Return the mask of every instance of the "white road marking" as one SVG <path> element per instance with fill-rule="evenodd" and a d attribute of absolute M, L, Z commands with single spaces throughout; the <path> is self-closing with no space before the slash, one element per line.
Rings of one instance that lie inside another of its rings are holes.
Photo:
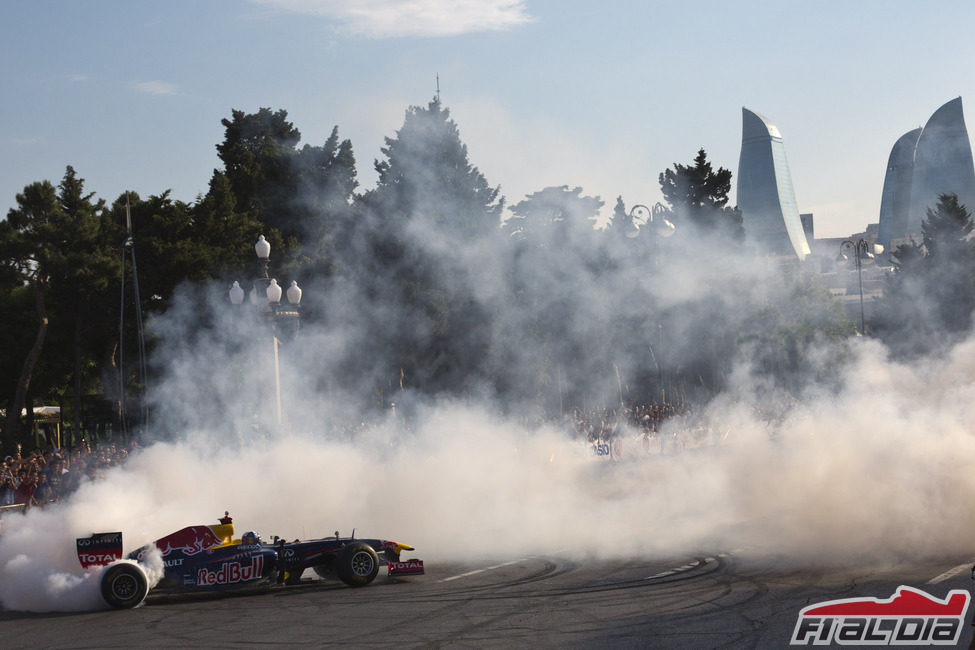
<path fill-rule="evenodd" d="M 480 569 L 475 570 L 449 577 L 440 580 L 440 582 L 447 582 L 462 578 L 467 577 L 488 571 L 493 570 L 515 564 L 526 560 L 529 558 L 523 558 L 514 560 L 500 564 Z"/>
<path fill-rule="evenodd" d="M 957 566 L 944 572 L 928 581 L 927 584 L 937 584 L 953 577 L 971 568 L 972 566 L 972 562 L 968 562 Z"/>

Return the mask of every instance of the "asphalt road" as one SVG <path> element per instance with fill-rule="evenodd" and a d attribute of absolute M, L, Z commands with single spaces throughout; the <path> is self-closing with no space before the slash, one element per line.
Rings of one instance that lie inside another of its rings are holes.
<path fill-rule="evenodd" d="M 336 582 L 307 579 L 299 586 L 237 596 L 156 599 L 134 610 L 52 614 L 28 614 L 0 610 L 0 648 L 219 648 L 312 646 L 449 648 L 522 647 L 619 648 L 787 648 L 801 608 L 827 600 L 858 597 L 889 598 L 899 585 L 910 585 L 942 599 L 952 589 L 975 590 L 968 571 L 972 558 L 949 558 L 943 561 L 882 568 L 816 568 L 791 566 L 784 559 L 748 559 L 737 554 L 703 555 L 650 560 L 582 562 L 554 556 L 517 558 L 480 565 L 442 564 L 427 558 L 427 575 L 405 579 L 379 578 L 368 587 L 353 590 Z M 972 640 L 970 608 L 959 645 L 967 648 Z"/>

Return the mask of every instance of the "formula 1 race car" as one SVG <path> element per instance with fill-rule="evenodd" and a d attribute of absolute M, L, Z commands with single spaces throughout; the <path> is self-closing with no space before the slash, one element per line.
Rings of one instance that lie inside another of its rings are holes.
<path fill-rule="evenodd" d="M 274 536 L 272 543 L 264 543 L 252 532 L 235 539 L 232 518 L 226 512 L 218 525 L 198 525 L 184 528 L 130 553 L 126 560 L 122 560 L 122 534 L 118 532 L 97 534 L 76 540 L 78 557 L 83 567 L 104 566 L 100 581 L 101 596 L 114 608 L 132 608 L 144 601 L 150 588 L 146 571 L 143 567 L 156 548 L 162 557 L 163 577 L 152 588 L 153 593 L 202 593 L 266 586 L 298 584 L 305 569 L 311 568 L 322 578 L 335 575 L 348 586 L 357 587 L 369 584 L 377 575 L 382 564 L 388 566 L 388 576 L 420 575 L 424 573 L 423 561 L 418 559 L 400 560 L 401 551 L 414 551 L 412 546 L 379 539 L 361 539 L 338 536 L 312 540 L 287 542 Z"/>

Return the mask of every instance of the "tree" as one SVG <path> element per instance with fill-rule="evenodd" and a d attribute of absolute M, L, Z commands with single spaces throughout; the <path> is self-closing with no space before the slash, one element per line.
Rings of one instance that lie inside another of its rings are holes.
<path fill-rule="evenodd" d="M 341 240 L 349 236 L 350 222 L 353 218 L 352 203 L 357 185 L 354 153 L 350 140 L 339 141 L 337 126 L 322 146 L 306 145 L 298 150 L 301 134 L 287 118 L 287 111 L 262 108 L 254 115 L 234 110 L 230 120 L 224 119 L 225 140 L 216 147 L 225 167 L 224 172 L 215 172 L 210 193 L 219 192 L 212 199 L 222 201 L 221 214 L 227 214 L 226 189 L 220 176 L 224 176 L 233 200 L 232 211 L 237 219 L 264 224 L 260 229 L 271 243 L 279 262 L 279 269 L 292 276 L 331 275 Z"/>
<path fill-rule="evenodd" d="M 552 186 L 530 194 L 511 208 L 512 215 L 503 225 L 508 253 L 502 258 L 505 268 L 506 289 L 503 295 L 508 319 L 498 324 L 504 346 L 495 351 L 492 365 L 497 387 L 510 397 L 532 395 L 539 401 L 555 407 L 550 400 L 559 395 L 562 403 L 581 404 L 587 388 L 612 365 L 611 356 L 592 353 L 607 342 L 605 323 L 614 312 L 593 314 L 593 295 L 616 295 L 615 287 L 607 287 L 605 274 L 613 262 L 610 247 L 593 227 L 603 203 L 599 197 L 584 195 L 581 187 Z"/>
<path fill-rule="evenodd" d="M 673 170 L 668 169 L 661 173 L 658 178 L 665 200 L 669 203 L 671 214 L 669 218 L 677 225 L 679 233 L 689 225 L 696 226 L 698 235 L 717 235 L 737 241 L 743 240 L 742 216 L 738 208 L 727 207 L 732 175 L 725 167 L 714 171 L 703 148 L 698 152 L 692 167 L 674 163 Z"/>
<path fill-rule="evenodd" d="M 9 405 L 5 430 L 6 443 L 10 444 L 20 436 L 19 414 L 26 406 L 34 372 L 48 338 L 52 303 L 56 317 L 53 333 L 71 353 L 63 355 L 72 360 L 75 427 L 80 427 L 80 408 L 87 339 L 91 334 L 89 318 L 103 306 L 104 291 L 117 274 L 118 260 L 110 251 L 103 236 L 104 201 L 92 201 L 93 193 L 84 193 L 84 182 L 69 165 L 57 189 L 48 181 L 33 183 L 16 196 L 17 207 L 9 210 L 6 221 L 0 224 L 0 248 L 2 263 L 33 289 L 38 318 L 37 333 L 21 370 L 14 397 Z"/>
<path fill-rule="evenodd" d="M 622 196 L 618 196 L 614 208 L 613 213 L 608 224 L 607 231 L 615 235 L 619 238 L 626 237 L 633 237 L 636 232 L 636 228 L 633 218 L 626 209 Z"/>
<path fill-rule="evenodd" d="M 430 237 L 446 237 L 453 241 L 476 238 L 495 233 L 499 225 L 503 201 L 499 199 L 500 190 L 489 186 L 483 174 L 469 162 L 467 146 L 461 141 L 457 125 L 436 97 L 426 108 L 410 107 L 396 138 L 385 138 L 385 147 L 381 150 L 386 159 L 375 163 L 375 168 L 379 176 L 377 188 L 369 194 L 372 200 L 381 199 L 384 209 L 392 209 L 385 219 L 420 220 Z"/>
<path fill-rule="evenodd" d="M 503 201 L 476 167 L 472 166 L 456 125 L 436 98 L 425 107 L 410 107 L 395 138 L 386 138 L 382 161 L 376 161 L 377 186 L 363 195 L 355 207 L 356 220 L 344 238 L 349 244 L 344 251 L 343 266 L 354 271 L 354 278 L 366 299 L 355 304 L 366 313 L 350 314 L 369 323 L 362 333 L 369 338 L 355 354 L 359 358 L 363 349 L 374 350 L 390 386 L 400 384 L 427 392 L 462 391 L 479 376 L 478 369 L 489 339 L 487 314 L 475 295 L 476 274 L 490 268 L 490 260 L 478 258 L 483 252 L 479 244 L 497 235 Z"/>
<path fill-rule="evenodd" d="M 975 308 L 975 242 L 970 238 L 973 227 L 971 212 L 953 194 L 941 194 L 935 208 L 928 208 L 922 227 L 922 242 L 902 245 L 891 254 L 895 272 L 888 277 L 885 293 L 872 320 L 872 328 L 898 354 L 912 354 L 925 353 L 958 340 L 971 330 L 973 312 Z"/>
<path fill-rule="evenodd" d="M 302 273 L 309 277 L 326 278 L 341 270 L 338 266 L 340 251 L 346 250 L 349 244 L 348 238 L 353 230 L 355 215 L 353 204 L 358 183 L 355 158 L 351 142 L 347 140 L 339 141 L 338 128 L 334 127 L 327 141 L 320 147 L 304 146 L 299 157 L 299 193 L 297 197 L 297 209 L 304 214 L 303 236 L 300 240 L 300 251 L 305 263 Z M 323 293 L 321 289 L 312 294 Z"/>
<path fill-rule="evenodd" d="M 225 128 L 225 140 L 216 146 L 236 201 L 236 209 L 241 212 L 252 211 L 259 220 L 282 231 L 286 236 L 295 234 L 296 229 L 292 215 L 291 202 L 296 193 L 297 183 L 292 164 L 301 135 L 287 119 L 287 112 L 283 110 L 273 112 L 268 108 L 262 108 L 255 114 L 246 114 L 242 111 L 232 110 L 232 119 L 220 121 Z"/>
<path fill-rule="evenodd" d="M 536 247 L 561 249 L 579 239 L 579 233 L 591 243 L 593 227 L 603 202 L 597 197 L 582 196 L 582 187 L 577 187 L 570 190 L 567 185 L 558 187 L 548 187 L 532 194 L 511 208 L 512 215 L 504 224 L 503 229 L 511 239 L 524 242 Z"/>

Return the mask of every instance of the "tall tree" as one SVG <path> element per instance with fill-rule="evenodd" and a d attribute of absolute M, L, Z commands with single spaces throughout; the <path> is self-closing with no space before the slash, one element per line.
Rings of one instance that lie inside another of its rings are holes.
<path fill-rule="evenodd" d="M 282 226 L 283 231 L 291 234 L 290 203 L 296 188 L 292 165 L 301 134 L 287 118 L 287 112 L 283 110 L 274 112 L 269 108 L 261 108 L 256 114 L 248 114 L 238 110 L 232 110 L 232 118 L 220 121 L 225 128 L 225 140 L 216 147 L 224 167 L 240 211 L 254 210 L 259 218 L 269 225 Z"/>
<path fill-rule="evenodd" d="M 303 234 L 300 243 L 302 257 L 307 260 L 303 274 L 308 277 L 326 278 L 339 271 L 338 264 L 339 252 L 346 249 L 355 216 L 353 205 L 358 184 L 355 158 L 351 142 L 347 139 L 339 141 L 338 128 L 334 127 L 330 135 L 321 147 L 303 146 L 299 158 L 299 192 L 296 198 L 296 208 L 304 214 Z M 321 293 L 320 289 L 312 293 Z"/>
<path fill-rule="evenodd" d="M 119 263 L 102 235 L 104 201 L 93 201 L 93 194 L 84 192 L 84 182 L 69 165 L 56 191 L 49 181 L 30 184 L 17 198 L 17 207 L 10 210 L 0 232 L 0 248 L 4 264 L 18 273 L 33 289 L 38 317 L 38 328 L 34 343 L 27 354 L 8 413 L 5 430 L 8 442 L 20 434 L 19 415 L 25 406 L 33 372 L 43 350 L 49 327 L 49 303 L 55 302 L 59 316 L 55 331 L 67 342 L 73 367 L 74 420 L 76 429 L 80 428 L 81 396 L 83 388 L 83 365 L 87 362 L 86 341 L 90 335 L 91 317 L 98 309 L 106 288 L 116 274 Z"/>
<path fill-rule="evenodd" d="M 354 230 L 345 236 L 350 244 L 344 253 L 345 267 L 357 270 L 356 277 L 368 300 L 358 305 L 361 309 L 376 310 L 386 316 L 368 318 L 370 347 L 380 353 L 386 376 L 397 378 L 389 383 L 431 392 L 440 390 L 461 391 L 478 376 L 478 366 L 487 345 L 486 312 L 475 296 L 476 273 L 490 269 L 489 260 L 477 258 L 483 252 L 478 243 L 497 235 L 503 203 L 496 188 L 490 187 L 481 172 L 469 162 L 467 150 L 447 109 L 436 98 L 425 107 L 410 107 L 395 138 L 385 138 L 384 159 L 374 164 L 379 176 L 377 186 L 364 194 L 358 203 Z M 392 311 L 400 320 L 388 318 Z M 386 344 L 377 350 L 377 342 Z"/>
<path fill-rule="evenodd" d="M 693 165 L 674 164 L 673 169 L 667 169 L 659 175 L 658 180 L 665 199 L 670 205 L 671 219 L 678 227 L 678 232 L 689 225 L 696 226 L 696 234 L 714 234 L 740 241 L 743 237 L 742 217 L 739 210 L 728 206 L 732 175 L 728 169 L 720 168 L 715 172 L 702 147 L 695 158 Z"/>
<path fill-rule="evenodd" d="M 263 224 L 261 229 L 271 243 L 281 268 L 291 275 L 305 276 L 332 272 L 338 244 L 352 218 L 352 203 L 357 185 L 355 159 L 350 140 L 339 141 L 337 126 L 322 146 L 306 145 L 298 150 L 301 134 L 287 118 L 287 111 L 262 108 L 252 115 L 235 109 L 230 120 L 224 118 L 225 140 L 216 147 L 226 169 L 215 173 L 210 192 L 225 192 L 218 174 L 226 178 L 233 200 L 233 212 L 242 219 Z"/>
<path fill-rule="evenodd" d="M 603 369 L 594 367 L 599 355 L 591 353 L 606 341 L 605 322 L 614 313 L 599 309 L 594 296 L 616 294 L 616 286 L 610 290 L 603 275 L 612 262 L 594 226 L 603 202 L 599 197 L 583 195 L 581 187 L 555 186 L 532 193 L 511 208 L 512 215 L 504 224 L 509 256 L 505 258 L 507 286 L 505 296 L 510 317 L 497 325 L 505 348 L 497 350 L 493 360 L 493 370 L 498 376 L 497 385 L 512 394 L 533 395 L 545 402 L 559 396 L 561 404 L 579 404 L 594 378 L 612 364 L 607 354 L 602 360 Z"/>
<path fill-rule="evenodd" d="M 580 232 L 587 243 L 591 243 L 593 227 L 603 202 L 598 197 L 582 196 L 582 187 L 577 187 L 570 190 L 567 185 L 559 187 L 548 187 L 532 194 L 511 208 L 511 217 L 505 221 L 503 229 L 513 240 L 526 242 L 537 247 L 549 247 L 560 249 L 576 239 Z"/>
<path fill-rule="evenodd" d="M 971 237 L 973 224 L 971 212 L 952 194 L 941 194 L 935 208 L 928 208 L 922 226 L 922 243 L 902 245 L 891 254 L 895 272 L 888 277 L 886 289 L 872 323 L 873 328 L 898 354 L 924 353 L 943 345 L 952 343 L 970 331 L 975 310 L 975 242 Z"/>
<path fill-rule="evenodd" d="M 369 196 L 373 199 L 381 199 L 384 208 L 395 209 L 387 218 L 413 221 L 421 220 L 431 236 L 447 236 L 456 240 L 474 238 L 497 232 L 503 203 L 499 198 L 500 189 L 489 186 L 483 174 L 469 162 L 467 147 L 461 140 L 458 127 L 437 98 L 425 108 L 414 106 L 407 110 L 403 126 L 399 129 L 395 138 L 386 138 L 382 152 L 386 159 L 375 163 L 375 169 L 379 175 L 378 186 Z"/>

